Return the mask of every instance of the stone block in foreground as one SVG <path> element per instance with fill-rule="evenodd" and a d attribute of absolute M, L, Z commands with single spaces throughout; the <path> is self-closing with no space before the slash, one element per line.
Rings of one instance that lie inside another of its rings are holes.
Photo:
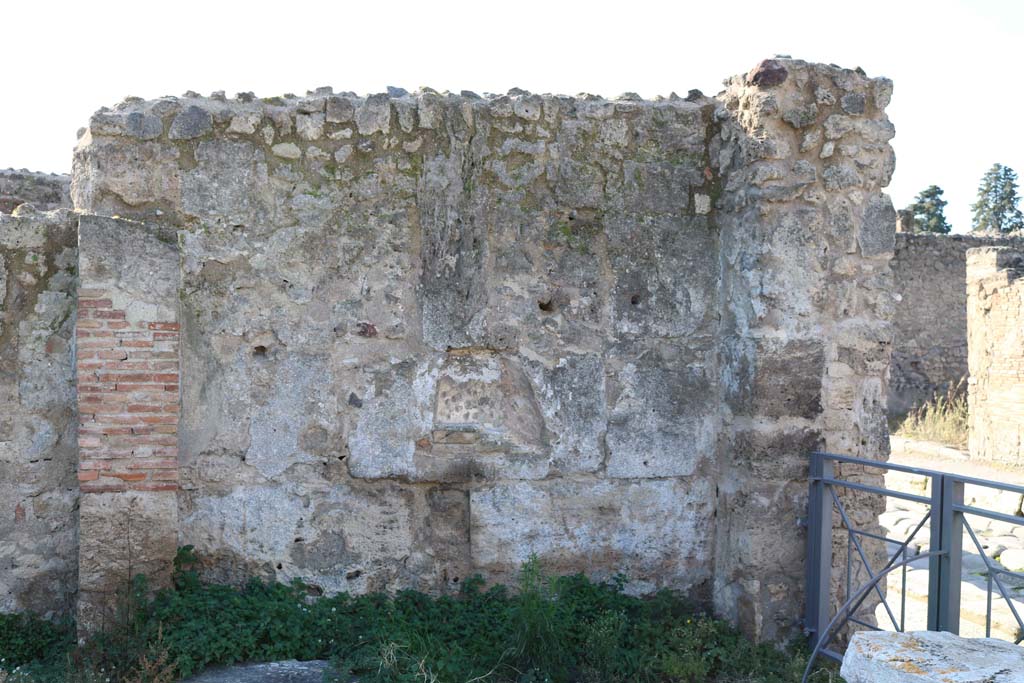
<path fill-rule="evenodd" d="M 250 664 L 210 669 L 187 681 L 187 683 L 320 683 L 323 679 L 329 663 L 321 660 L 301 662 L 293 660 L 259 664 Z"/>
<path fill-rule="evenodd" d="M 852 639 L 843 661 L 841 675 L 849 683 L 1024 683 L 1024 648 L 1005 641 L 988 638 L 968 639 L 946 632 L 919 631 L 906 633 L 886 632 L 858 632 Z"/>

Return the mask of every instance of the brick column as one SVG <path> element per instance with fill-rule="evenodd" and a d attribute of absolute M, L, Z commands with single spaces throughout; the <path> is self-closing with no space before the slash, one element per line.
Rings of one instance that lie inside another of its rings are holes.
<path fill-rule="evenodd" d="M 102 629 L 114 620 L 118 603 L 134 577 L 144 572 L 156 586 L 165 583 L 177 545 L 177 514 L 178 464 L 177 433 L 179 406 L 178 252 L 174 233 L 140 223 L 82 215 L 79 227 L 80 282 L 76 336 L 79 415 L 80 546 L 78 623 L 80 635 Z"/>

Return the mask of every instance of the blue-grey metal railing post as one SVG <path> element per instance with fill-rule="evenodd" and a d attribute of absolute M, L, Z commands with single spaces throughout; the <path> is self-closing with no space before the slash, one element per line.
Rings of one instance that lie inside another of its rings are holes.
<path fill-rule="evenodd" d="M 932 556 L 929 565 L 928 630 L 959 633 L 963 522 L 963 513 L 956 510 L 954 506 L 964 504 L 964 483 L 948 475 L 937 474 L 932 477 L 932 508 L 931 551 L 941 551 L 941 554 Z"/>
<path fill-rule="evenodd" d="M 942 551 L 942 510 L 943 477 L 938 473 L 930 477 L 931 493 L 931 517 L 929 551 Z M 941 555 L 934 555 L 929 559 L 929 576 L 927 630 L 932 631 L 939 631 L 938 601 L 934 598 L 940 594 L 941 574 Z"/>
<path fill-rule="evenodd" d="M 806 606 L 805 627 L 810 637 L 811 648 L 817 645 L 830 621 L 832 550 L 832 516 L 833 504 L 825 480 L 833 478 L 833 462 L 815 453 L 811 460 L 808 508 L 807 602 Z"/>

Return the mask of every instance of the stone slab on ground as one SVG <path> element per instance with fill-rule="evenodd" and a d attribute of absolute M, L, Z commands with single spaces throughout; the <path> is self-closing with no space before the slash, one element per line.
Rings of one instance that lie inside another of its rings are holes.
<path fill-rule="evenodd" d="M 229 667 L 221 667 L 208 670 L 184 682 L 186 683 L 322 683 L 329 662 L 318 660 L 301 662 L 292 660 L 278 662 L 240 665 Z"/>
<path fill-rule="evenodd" d="M 1024 648 L 1005 641 L 984 638 L 970 639 L 944 632 L 917 631 L 908 633 L 886 632 L 860 632 L 854 635 L 843 660 L 841 674 L 848 683 L 1024 683 Z"/>

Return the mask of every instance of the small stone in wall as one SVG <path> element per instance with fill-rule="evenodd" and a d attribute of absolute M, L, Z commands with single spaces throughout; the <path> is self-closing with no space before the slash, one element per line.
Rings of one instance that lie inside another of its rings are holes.
<path fill-rule="evenodd" d="M 835 97 L 831 91 L 828 88 L 819 86 L 819 87 L 815 89 L 815 98 L 817 103 L 828 106 L 834 105 L 836 101 Z"/>
<path fill-rule="evenodd" d="M 171 125 L 168 136 L 171 140 L 184 140 L 197 138 L 212 131 L 212 117 L 209 112 L 195 105 L 190 105 L 177 115 Z"/>
<path fill-rule="evenodd" d="M 788 72 L 784 66 L 776 60 L 770 59 L 762 61 L 753 69 L 749 72 L 747 77 L 748 83 L 761 87 L 770 87 L 778 85 L 784 82 L 788 76 Z"/>
<path fill-rule="evenodd" d="M 272 147 L 272 150 L 275 155 L 287 159 L 299 159 L 301 156 L 301 150 L 293 143 L 287 142 L 289 143 L 280 143 Z"/>
<path fill-rule="evenodd" d="M 140 112 L 133 112 L 128 114 L 125 120 L 126 130 L 130 136 L 146 140 L 159 137 L 163 132 L 163 124 L 160 118 L 156 116 L 144 114 Z"/>
<path fill-rule="evenodd" d="M 694 210 L 697 215 L 706 215 L 710 213 L 711 207 L 711 200 L 710 196 L 702 194 L 694 194 Z"/>
<path fill-rule="evenodd" d="M 800 151 L 805 152 L 809 151 L 821 143 L 822 138 L 821 131 L 817 129 L 806 132 L 800 146 Z"/>
<path fill-rule="evenodd" d="M 262 117 L 260 113 L 253 112 L 240 114 L 233 117 L 226 132 L 232 133 L 245 134 L 245 135 L 254 133 Z"/>
<path fill-rule="evenodd" d="M 326 121 L 330 123 L 344 123 L 352 120 L 355 112 L 355 108 L 353 104 L 349 99 L 341 97 L 332 97 L 327 100 L 326 109 Z"/>
<path fill-rule="evenodd" d="M 371 338 L 378 336 L 378 330 L 374 324 L 366 322 L 360 322 L 357 326 L 357 335 L 362 337 Z"/>
<path fill-rule="evenodd" d="M 843 96 L 840 103 L 843 110 L 849 114 L 859 115 L 864 113 L 865 109 L 865 98 L 863 94 L 857 93 L 850 93 Z"/>
<path fill-rule="evenodd" d="M 378 94 L 368 97 L 365 102 L 355 113 L 356 122 L 359 133 L 363 135 L 371 135 L 377 132 L 388 133 L 390 129 L 391 108 L 389 99 L 387 95 Z"/>
<path fill-rule="evenodd" d="M 825 135 L 827 139 L 832 140 L 838 139 L 851 132 L 854 128 L 854 124 L 853 120 L 846 116 L 835 114 L 826 118 L 825 125 Z"/>
<path fill-rule="evenodd" d="M 334 157 L 337 163 L 344 163 L 351 155 L 353 151 L 353 145 L 344 145 L 335 152 Z"/>
<path fill-rule="evenodd" d="M 813 103 L 803 107 L 799 107 L 786 111 L 783 115 L 782 119 L 797 129 L 806 127 L 813 124 L 817 118 L 818 112 L 817 106 Z"/>
<path fill-rule="evenodd" d="M 303 138 L 307 140 L 316 140 L 323 136 L 324 120 L 324 115 L 319 113 L 314 113 L 306 115 L 300 114 L 296 116 L 296 125 L 297 133 Z"/>

